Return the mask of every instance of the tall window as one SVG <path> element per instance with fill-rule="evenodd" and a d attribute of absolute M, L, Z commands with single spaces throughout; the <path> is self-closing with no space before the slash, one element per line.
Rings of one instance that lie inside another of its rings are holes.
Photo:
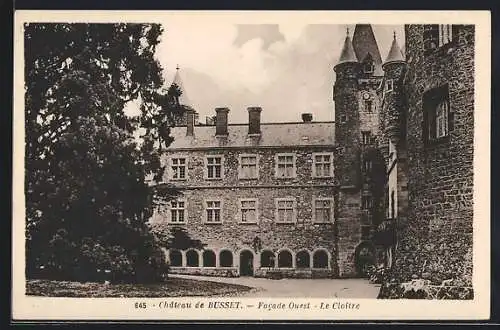
<path fill-rule="evenodd" d="M 279 223 L 291 223 L 295 222 L 295 199 L 282 198 L 280 199 L 276 199 L 276 222 Z"/>
<path fill-rule="evenodd" d="M 242 223 L 253 223 L 257 222 L 257 200 L 253 199 L 244 199 L 240 200 L 240 207 L 241 219 L 240 219 Z"/>
<path fill-rule="evenodd" d="M 385 82 L 385 87 L 384 92 L 392 92 L 393 90 L 393 80 L 391 79 L 387 79 Z"/>
<path fill-rule="evenodd" d="M 207 178 L 210 179 L 218 179 L 222 178 L 223 172 L 222 157 L 220 156 L 210 156 L 212 157 L 207 157 L 206 161 L 207 167 Z"/>
<path fill-rule="evenodd" d="M 334 174 L 332 173 L 333 165 L 333 157 L 331 153 L 324 153 L 320 154 L 313 154 L 313 176 L 316 177 L 330 177 Z"/>
<path fill-rule="evenodd" d="M 333 221 L 333 200 L 328 198 L 318 198 L 314 200 L 314 222 L 319 223 L 329 223 Z"/>
<path fill-rule="evenodd" d="M 221 223 L 221 211 L 222 207 L 221 202 L 220 200 L 210 200 L 206 201 L 206 223 Z"/>
<path fill-rule="evenodd" d="M 173 158 L 171 159 L 172 179 L 177 180 L 181 180 L 186 178 L 186 158 Z"/>
<path fill-rule="evenodd" d="M 443 25 L 439 25 L 433 24 L 435 25 L 424 25 L 423 39 L 423 43 L 424 51 L 431 51 L 445 45 L 449 43 L 453 40 L 453 30 L 452 25 L 447 24 Z"/>
<path fill-rule="evenodd" d="M 185 223 L 185 201 L 171 201 L 170 204 L 170 213 L 171 217 L 170 218 L 170 222 L 175 223 Z"/>
<path fill-rule="evenodd" d="M 365 111 L 371 113 L 373 110 L 372 105 L 373 107 L 373 101 L 371 100 L 365 100 Z"/>
<path fill-rule="evenodd" d="M 258 164 L 257 155 L 242 155 L 240 156 L 240 160 L 239 177 L 242 179 L 253 179 L 258 177 Z"/>
<path fill-rule="evenodd" d="M 453 111 L 451 113 L 448 92 L 448 86 L 447 85 L 430 90 L 425 93 L 423 98 L 424 116 L 424 120 L 423 135 L 426 143 L 427 142 L 440 139 L 449 135 L 449 132 L 453 130 Z"/>
<path fill-rule="evenodd" d="M 276 157 L 276 176 L 279 178 L 288 178 L 295 177 L 295 156 L 292 154 L 278 154 Z"/>
<path fill-rule="evenodd" d="M 372 168 L 372 161 L 369 159 L 364 159 L 363 162 L 363 171 L 368 174 L 371 172 Z"/>
<path fill-rule="evenodd" d="M 442 46 L 452 41 L 452 25 L 448 24 L 444 25 L 439 25 L 439 46 Z"/>

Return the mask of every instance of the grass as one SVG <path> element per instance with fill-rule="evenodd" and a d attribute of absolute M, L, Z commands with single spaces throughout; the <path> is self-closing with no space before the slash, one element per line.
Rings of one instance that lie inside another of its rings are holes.
<path fill-rule="evenodd" d="M 33 296 L 60 297 L 123 297 L 127 298 L 136 297 L 174 297 L 197 296 L 234 296 L 251 290 L 252 288 L 246 286 L 206 281 L 176 278 L 169 278 L 166 282 L 154 284 L 108 284 L 93 282 L 85 282 L 85 283 L 65 281 L 43 280 L 27 280 L 26 285 L 26 294 Z"/>

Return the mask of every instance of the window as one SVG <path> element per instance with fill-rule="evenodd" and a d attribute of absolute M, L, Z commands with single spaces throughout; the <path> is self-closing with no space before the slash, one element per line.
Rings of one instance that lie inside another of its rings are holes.
<path fill-rule="evenodd" d="M 370 113 L 373 112 L 373 107 L 372 109 L 373 101 L 371 100 L 365 100 L 365 111 Z"/>
<path fill-rule="evenodd" d="M 391 79 L 387 79 L 385 82 L 385 91 L 383 92 L 392 92 L 393 90 L 393 80 Z"/>
<path fill-rule="evenodd" d="M 240 212 L 241 216 L 240 221 L 242 223 L 256 223 L 257 221 L 257 200 L 255 199 L 244 199 L 240 200 Z"/>
<path fill-rule="evenodd" d="M 425 143 L 443 138 L 449 136 L 449 132 L 453 130 L 453 114 L 450 110 L 448 91 L 448 85 L 430 90 L 424 94 L 423 104 L 424 112 L 424 120 L 423 135 Z"/>
<path fill-rule="evenodd" d="M 347 120 L 347 116 L 345 114 L 341 114 L 343 115 L 340 115 L 340 121 L 341 123 L 345 123 Z"/>
<path fill-rule="evenodd" d="M 172 179 L 175 180 L 182 180 L 186 179 L 186 158 L 173 158 L 171 159 Z"/>
<path fill-rule="evenodd" d="M 276 177 L 279 178 L 291 178 L 295 177 L 295 155 L 293 154 L 280 154 L 276 155 Z"/>
<path fill-rule="evenodd" d="M 181 200 L 176 200 L 178 201 L 171 201 L 170 204 L 170 222 L 173 223 L 185 223 L 185 201 Z"/>
<path fill-rule="evenodd" d="M 363 209 L 367 210 L 372 208 L 373 204 L 372 197 L 370 196 L 362 196 L 362 209 Z"/>
<path fill-rule="evenodd" d="M 291 223 L 295 222 L 295 213 L 296 203 L 295 199 L 282 198 L 280 199 L 276 199 L 276 213 L 275 217 L 277 223 Z"/>
<path fill-rule="evenodd" d="M 240 163 L 239 172 L 239 178 L 242 179 L 254 179 L 258 178 L 258 159 L 257 155 L 240 155 L 240 160 L 239 165 Z"/>
<path fill-rule="evenodd" d="M 363 67 L 364 73 L 373 73 L 374 71 L 374 66 L 372 62 L 370 61 L 365 63 L 364 63 Z"/>
<path fill-rule="evenodd" d="M 330 153 L 316 153 L 318 154 L 313 154 L 313 177 L 332 177 L 333 175 L 332 171 L 333 167 L 333 155 Z"/>
<path fill-rule="evenodd" d="M 333 200 L 329 198 L 317 198 L 313 200 L 314 210 L 314 222 L 317 223 L 328 223 L 333 222 Z"/>
<path fill-rule="evenodd" d="M 364 159 L 363 162 L 363 172 L 367 173 L 367 174 L 371 172 L 372 168 L 372 161 L 368 159 Z"/>
<path fill-rule="evenodd" d="M 424 25 L 423 40 L 424 51 L 428 52 L 448 44 L 453 40 L 453 29 L 452 25 L 446 24 L 444 25 Z"/>
<path fill-rule="evenodd" d="M 206 167 L 207 169 L 206 178 L 211 179 L 221 179 L 223 176 L 223 157 L 221 156 L 211 156 L 206 158 Z"/>
<path fill-rule="evenodd" d="M 221 215 L 222 204 L 220 200 L 210 200 L 206 201 L 206 223 L 220 223 L 222 222 Z"/>
<path fill-rule="evenodd" d="M 369 131 L 363 131 L 362 134 L 362 144 L 368 144 L 372 143 L 372 139 L 371 132 Z"/>

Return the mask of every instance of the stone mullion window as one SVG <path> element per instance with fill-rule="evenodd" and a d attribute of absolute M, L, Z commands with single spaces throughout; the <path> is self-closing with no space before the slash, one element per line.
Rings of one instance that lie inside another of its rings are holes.
<path fill-rule="evenodd" d="M 209 179 L 222 179 L 224 175 L 223 162 L 223 157 L 221 156 L 211 156 L 206 158 L 206 178 Z"/>
<path fill-rule="evenodd" d="M 333 200 L 329 198 L 315 198 L 313 201 L 314 211 L 314 215 L 313 222 L 316 223 L 329 223 L 333 222 Z"/>
<path fill-rule="evenodd" d="M 275 215 L 276 223 L 292 223 L 296 222 L 296 200 L 291 198 L 281 198 L 276 200 L 276 204 Z"/>
<path fill-rule="evenodd" d="M 181 200 L 176 200 L 178 201 L 171 201 L 170 204 L 170 217 L 169 222 L 172 223 L 184 224 L 186 220 L 186 218 L 185 201 Z"/>
<path fill-rule="evenodd" d="M 329 153 L 323 153 L 321 154 L 313 154 L 313 177 L 332 177 L 333 175 L 333 154 Z"/>
<path fill-rule="evenodd" d="M 258 177 L 258 156 L 256 155 L 248 155 L 244 154 L 246 155 L 240 155 L 239 178 L 242 179 L 257 179 Z"/>
<path fill-rule="evenodd" d="M 240 223 L 256 223 L 258 218 L 258 203 L 256 199 L 241 199 L 240 202 Z"/>
<path fill-rule="evenodd" d="M 424 143 L 429 144 L 431 142 L 437 141 L 449 136 L 449 132 L 453 130 L 454 123 L 454 118 L 453 113 L 450 108 L 448 86 L 444 84 L 444 86 L 432 89 L 426 92 L 423 97 L 423 133 Z"/>
<path fill-rule="evenodd" d="M 171 161 L 172 179 L 175 180 L 182 180 L 186 179 L 186 158 L 172 158 Z"/>
<path fill-rule="evenodd" d="M 206 203 L 206 207 L 205 222 L 209 224 L 215 223 L 213 224 L 221 223 L 222 221 L 222 202 L 219 200 L 208 200 L 204 203 Z"/>
<path fill-rule="evenodd" d="M 275 159 L 276 163 L 276 170 L 275 168 L 277 178 L 293 178 L 296 176 L 296 172 L 295 155 L 293 154 L 277 154 Z"/>

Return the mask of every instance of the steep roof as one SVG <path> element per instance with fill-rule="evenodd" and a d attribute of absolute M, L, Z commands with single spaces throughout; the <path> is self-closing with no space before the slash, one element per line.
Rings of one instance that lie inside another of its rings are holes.
<path fill-rule="evenodd" d="M 355 29 L 353 36 L 352 43 L 355 53 L 359 61 L 362 62 L 369 53 L 371 54 L 373 60 L 374 68 L 374 75 L 379 76 L 383 75 L 382 65 L 382 61 L 380 53 L 372 28 L 370 24 L 356 24 Z"/>
<path fill-rule="evenodd" d="M 404 58 L 401 50 L 398 44 L 396 39 L 396 35 L 394 33 L 394 38 L 389 52 L 384 64 L 392 62 L 404 62 Z"/>
<path fill-rule="evenodd" d="M 179 98 L 179 104 L 187 106 L 192 107 L 191 101 L 190 100 L 188 96 L 183 82 L 181 78 L 179 67 L 178 68 L 177 66 L 176 71 L 172 84 L 176 84 L 181 91 L 182 93 L 180 97 Z"/>
<path fill-rule="evenodd" d="M 358 62 L 358 60 L 354 51 L 351 39 L 350 38 L 348 34 L 345 39 L 343 47 L 337 64 L 345 63 L 350 62 Z"/>
<path fill-rule="evenodd" d="M 221 145 L 220 139 L 215 136 L 215 126 L 194 126 L 194 136 L 186 136 L 186 127 L 184 126 L 171 128 L 171 135 L 174 139 L 168 150 L 183 148 L 204 148 L 223 147 L 227 148 L 236 147 L 250 147 L 254 146 L 265 147 L 308 146 L 319 145 L 317 146 L 329 145 L 333 146 L 334 142 L 334 122 L 311 122 L 309 123 L 300 122 L 296 123 L 261 123 L 261 135 L 258 143 L 255 143 L 253 138 L 248 138 L 248 124 L 228 124 L 228 136 Z"/>

